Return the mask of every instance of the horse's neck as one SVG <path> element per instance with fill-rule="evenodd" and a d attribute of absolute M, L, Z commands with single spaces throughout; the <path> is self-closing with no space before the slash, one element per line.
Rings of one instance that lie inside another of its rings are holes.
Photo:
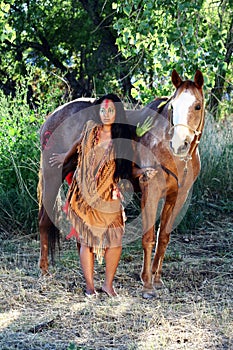
<path fill-rule="evenodd" d="M 145 113 L 144 114 L 143 109 L 139 110 L 126 110 L 126 117 L 129 124 L 133 126 L 137 126 L 138 123 L 142 123 L 146 118 Z"/>
<path fill-rule="evenodd" d="M 169 106 L 166 102 L 169 98 L 160 98 L 162 99 L 157 98 L 157 99 L 153 101 L 145 107 L 140 110 L 127 110 L 126 115 L 129 125 L 136 127 L 138 123 L 142 124 L 149 116 L 153 118 L 153 126 L 150 131 L 153 135 L 155 139 L 159 143 L 163 142 L 167 143 L 169 137 L 168 133 L 170 129 L 169 118 Z"/>
<path fill-rule="evenodd" d="M 143 123 L 146 119 L 148 116 L 155 118 L 160 114 L 166 116 L 167 111 L 164 115 L 163 109 L 166 112 L 166 101 L 169 99 L 165 97 L 162 98 L 157 98 L 151 102 L 146 106 L 139 110 L 126 110 L 126 116 L 129 123 L 130 124 L 135 126 L 139 123 Z M 165 107 L 157 108 L 163 103 Z"/>

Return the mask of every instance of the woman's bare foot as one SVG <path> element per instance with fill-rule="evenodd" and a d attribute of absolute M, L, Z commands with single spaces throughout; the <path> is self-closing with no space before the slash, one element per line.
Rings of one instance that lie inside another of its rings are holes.
<path fill-rule="evenodd" d="M 114 288 L 113 287 L 109 287 L 103 286 L 102 289 L 102 291 L 108 295 L 110 297 L 114 297 L 118 296 L 118 295 Z"/>
<path fill-rule="evenodd" d="M 85 292 L 85 296 L 87 297 L 91 297 L 96 296 L 99 294 L 95 291 L 97 290 L 86 290 Z"/>

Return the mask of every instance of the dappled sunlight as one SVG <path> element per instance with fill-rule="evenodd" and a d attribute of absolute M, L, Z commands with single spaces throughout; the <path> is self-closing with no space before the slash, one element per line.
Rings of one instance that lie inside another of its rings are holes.
<path fill-rule="evenodd" d="M 139 338 L 137 350 L 161 349 L 171 350 L 180 349 L 198 350 L 209 349 L 214 349 L 219 340 L 219 331 L 214 322 L 214 319 L 201 304 L 200 309 L 198 313 L 194 314 L 192 309 L 190 313 L 185 313 L 180 310 L 174 311 L 172 315 L 167 315 L 156 321 L 152 317 L 151 323 L 147 330 L 141 333 Z M 226 344 L 230 343 L 230 338 L 226 339 Z M 203 313 L 206 314 L 203 318 Z"/>
<path fill-rule="evenodd" d="M 13 310 L 13 309 L 11 310 L 6 312 L 0 313 L 0 330 L 6 328 L 19 318 L 21 314 L 21 312 L 17 310 Z"/>
<path fill-rule="evenodd" d="M 195 236 L 188 233 L 183 235 L 174 231 L 168 250 L 164 268 L 163 278 L 166 288 L 156 292 L 156 297 L 149 300 L 142 299 L 142 284 L 139 277 L 142 257 L 142 249 L 139 241 L 124 247 L 114 284 L 119 296 L 111 299 L 104 293 L 99 292 L 96 298 L 86 298 L 83 292 L 84 282 L 77 258 L 76 246 L 71 242 L 63 242 L 63 249 L 51 276 L 38 278 L 36 273 L 38 254 L 31 255 L 30 243 L 35 248 L 35 244 L 25 239 L 26 251 L 23 240 L 19 240 L 25 262 L 21 268 L 19 258 L 12 254 L 9 262 L 7 249 L 10 244 L 4 246 L 4 253 L 7 258 L 1 261 L 3 272 L 0 276 L 1 290 L 0 347 L 4 344 L 4 349 L 37 350 L 48 348 L 59 350 L 67 350 L 73 346 L 74 350 L 79 348 L 101 350 L 105 348 L 145 350 L 159 349 L 177 350 L 229 349 L 232 343 L 232 318 L 231 314 L 232 282 L 229 274 L 232 264 L 232 223 L 228 216 L 214 220 L 205 226 L 205 231 L 196 229 Z M 104 266 L 95 265 L 96 289 L 102 285 L 104 277 Z"/>

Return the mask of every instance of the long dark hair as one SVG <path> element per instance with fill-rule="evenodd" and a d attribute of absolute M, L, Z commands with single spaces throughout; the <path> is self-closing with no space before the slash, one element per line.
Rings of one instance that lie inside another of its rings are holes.
<path fill-rule="evenodd" d="M 115 153 L 115 161 L 116 167 L 114 175 L 114 180 L 118 181 L 121 179 L 130 179 L 132 176 L 132 156 L 133 158 L 132 139 L 131 130 L 126 118 L 126 115 L 123 104 L 118 96 L 112 93 L 105 95 L 98 99 L 95 103 L 98 107 L 96 111 L 97 115 L 97 122 L 101 122 L 100 117 L 100 107 L 101 103 L 105 100 L 110 100 L 114 103 L 116 110 L 116 116 L 115 121 L 112 125 L 111 130 L 111 135 L 113 142 Z"/>

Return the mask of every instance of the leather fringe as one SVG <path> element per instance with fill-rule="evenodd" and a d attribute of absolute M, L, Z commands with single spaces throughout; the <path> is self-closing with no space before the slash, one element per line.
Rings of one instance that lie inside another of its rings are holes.
<path fill-rule="evenodd" d="M 102 263 L 106 248 L 110 248 L 116 246 L 122 246 L 122 238 L 124 231 L 124 223 L 122 224 L 123 220 L 119 220 L 112 223 L 107 227 L 103 228 L 95 227 L 91 227 L 85 222 L 74 212 L 70 206 L 68 208 L 67 215 L 76 231 L 78 232 L 80 244 L 84 244 L 93 249 L 93 253 L 95 253 L 98 263 L 102 265 Z M 113 243 L 111 242 L 115 242 L 115 246 Z"/>

